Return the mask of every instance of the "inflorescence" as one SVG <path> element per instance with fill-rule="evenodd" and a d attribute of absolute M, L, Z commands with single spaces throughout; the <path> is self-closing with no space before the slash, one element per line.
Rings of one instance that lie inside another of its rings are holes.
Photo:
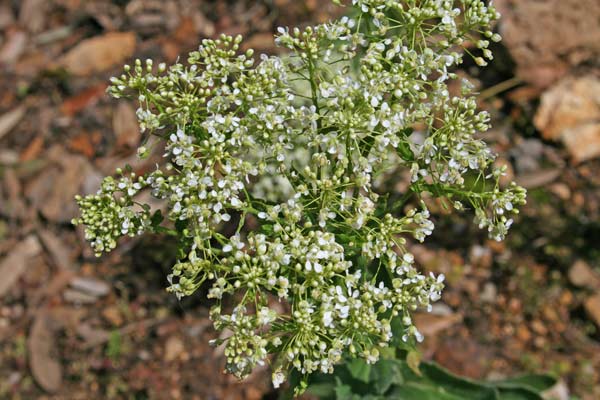
<path fill-rule="evenodd" d="M 206 281 L 211 285 L 207 296 L 215 301 L 210 313 L 216 329 L 225 332 L 215 343 L 225 345 L 226 370 L 241 379 L 264 362 L 272 365 L 274 386 L 279 386 L 294 368 L 305 376 L 315 371 L 329 373 L 346 355 L 375 362 L 394 336 L 405 341 L 424 338 L 412 322 L 411 313 L 439 299 L 445 277 L 420 272 L 407 248 L 407 240 L 423 241 L 435 229 L 425 202 L 390 202 L 384 178 L 404 169 L 411 172 L 411 183 L 403 199 L 418 198 L 425 192 L 445 200 L 458 210 L 474 209 L 476 223 L 498 241 L 504 238 L 519 204 L 525 203 L 525 190 L 514 184 L 502 189 L 498 182 L 505 169 L 493 167 L 494 155 L 475 134 L 489 128 L 489 114 L 478 111 L 470 82 L 461 81 L 461 94 L 452 96 L 448 83 L 459 78 L 452 71 L 468 54 L 482 67 L 492 57 L 488 43 L 501 39 L 488 28 L 499 14 L 482 0 L 352 0 L 353 16 L 305 29 L 279 28 L 275 42 L 290 51 L 284 57 L 254 56 L 252 50 L 240 52 L 241 36 L 203 40 L 198 50 L 190 53 L 186 64 L 154 66 L 151 60 L 125 67 L 123 75 L 111 79 L 110 94 L 117 98 L 136 92 L 140 105 L 137 114 L 141 128 L 154 136 L 137 152 L 144 158 L 155 144 L 164 142 L 167 165 L 143 176 L 118 170 L 118 178 L 105 177 L 98 194 L 77 198 L 82 214 L 74 223 L 85 225 L 85 233 L 97 255 L 114 249 L 120 236 L 134 236 L 146 232 L 167 232 L 178 236 L 182 256 L 168 277 L 169 289 L 179 297 L 190 295 Z M 148 205 L 136 203 L 136 195 L 144 189 L 168 203 L 167 224 Z M 464 47 L 474 42 L 481 57 Z M 392 320 L 401 320 L 401 331 L 392 329 Z M 224 225 L 233 226 L 231 235 L 222 234 Z M 252 220 L 253 229 L 243 229 Z"/>

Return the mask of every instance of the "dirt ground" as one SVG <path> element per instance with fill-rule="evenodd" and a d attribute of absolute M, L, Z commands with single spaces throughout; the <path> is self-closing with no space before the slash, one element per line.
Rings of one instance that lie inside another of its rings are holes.
<path fill-rule="evenodd" d="M 314 24 L 329 19 L 337 10 L 321 1 L 269 0 L 3 0 L 0 9 L 0 399 L 248 399 L 275 398 L 266 371 L 258 371 L 243 383 L 223 374 L 222 354 L 207 344 L 213 335 L 206 302 L 201 294 L 180 302 L 166 291 L 166 272 L 173 262 L 173 244 L 161 236 L 124 240 L 115 252 L 97 260 L 83 239 L 83 233 L 69 224 L 77 212 L 74 194 L 95 192 L 103 175 L 112 174 L 116 166 L 131 164 L 137 172 L 151 168 L 158 159 L 136 160 L 135 151 L 141 139 L 132 102 L 111 99 L 105 94 L 108 78 L 136 57 L 171 62 L 195 48 L 201 39 L 223 33 L 245 35 L 246 45 L 260 52 L 275 53 L 271 35 L 277 26 Z M 496 28 L 506 39 L 495 48 L 496 60 L 483 72 L 466 63 L 461 73 L 472 75 L 479 88 L 480 106 L 493 114 L 494 128 L 483 136 L 509 167 L 509 177 L 529 189 L 528 201 L 505 243 L 490 242 L 472 223 L 469 215 L 446 215 L 441 208 L 436 214 L 437 229 L 426 245 L 411 248 L 423 269 L 446 274 L 449 286 L 432 314 L 418 315 L 418 323 L 427 338 L 422 347 L 423 353 L 453 371 L 476 378 L 494 378 L 526 372 L 551 372 L 562 378 L 556 399 L 568 399 L 567 392 L 583 399 L 600 399 L 600 118 L 600 3 L 596 0 L 496 0 L 504 18 Z"/>

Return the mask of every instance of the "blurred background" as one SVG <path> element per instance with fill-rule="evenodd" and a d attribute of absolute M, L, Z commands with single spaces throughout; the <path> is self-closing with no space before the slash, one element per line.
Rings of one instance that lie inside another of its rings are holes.
<path fill-rule="evenodd" d="M 213 334 L 203 293 L 181 302 L 166 292 L 166 273 L 173 262 L 173 244 L 161 236 L 124 240 L 117 250 L 100 259 L 94 258 L 81 233 L 69 224 L 77 212 L 74 194 L 96 192 L 101 178 L 128 163 L 137 171 L 150 170 L 161 154 L 139 162 L 134 153 L 141 138 L 132 101 L 110 99 L 105 92 L 109 78 L 136 57 L 171 63 L 196 48 L 201 39 L 223 33 L 245 35 L 245 47 L 276 54 L 271 33 L 280 25 L 298 26 L 323 22 L 343 11 L 322 0 L 1 0 L 0 13 L 0 399 L 250 399 L 275 398 L 267 370 L 257 371 L 243 384 L 223 374 L 222 354 L 206 344 Z M 417 323 L 426 337 L 421 349 L 425 359 L 432 359 L 456 373 L 475 378 L 497 378 L 525 372 L 551 372 L 561 377 L 554 398 L 600 399 L 600 1 L 594 0 L 495 0 L 504 17 L 496 28 L 505 39 L 493 48 L 496 59 L 483 71 L 466 62 L 460 73 L 471 77 L 478 87 L 480 107 L 491 111 L 494 128 L 483 135 L 508 167 L 507 181 L 514 179 L 529 190 L 528 202 L 504 243 L 491 242 L 472 223 L 470 215 L 448 215 L 440 208 L 435 215 L 437 229 L 428 244 L 410 249 L 425 270 L 446 274 L 448 286 L 432 314 L 417 316 Z"/>

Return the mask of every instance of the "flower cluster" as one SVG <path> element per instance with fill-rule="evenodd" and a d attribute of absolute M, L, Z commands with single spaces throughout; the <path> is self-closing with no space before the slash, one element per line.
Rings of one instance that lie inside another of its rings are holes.
<path fill-rule="evenodd" d="M 122 177 L 116 181 L 113 177 L 105 177 L 97 194 L 84 197 L 76 196 L 76 200 L 81 210 L 81 216 L 73 220 L 73 224 L 82 224 L 86 226 L 85 237 L 90 243 L 97 256 L 112 250 L 116 247 L 118 238 L 125 236 L 134 236 L 139 235 L 150 229 L 151 225 L 150 207 L 146 205 L 137 203 L 134 198 L 141 190 L 147 187 L 147 179 L 143 177 L 138 177 L 133 173 L 126 175 L 120 167 L 116 172 Z"/>
<path fill-rule="evenodd" d="M 98 194 L 77 199 L 83 214 L 73 223 L 85 225 L 86 236 L 98 254 L 113 249 L 119 236 L 153 232 L 170 232 L 180 239 L 181 258 L 168 276 L 169 289 L 179 297 L 190 295 L 205 282 L 209 285 L 208 296 L 216 302 L 210 313 L 216 329 L 227 333 L 214 342 L 225 346 L 226 370 L 243 379 L 257 365 L 272 363 L 274 386 L 279 386 L 293 368 L 305 376 L 315 371 L 330 372 L 344 357 L 351 356 L 374 362 L 395 337 L 405 341 L 424 339 L 411 320 L 412 312 L 439 299 L 444 277 L 420 272 L 408 247 L 409 240 L 424 241 L 435 228 L 425 203 L 417 201 L 424 192 L 452 201 L 456 209 L 473 208 L 477 223 L 495 239 L 502 240 L 519 205 L 525 203 L 525 190 L 513 184 L 504 190 L 498 184 L 503 169 L 493 169 L 494 154 L 474 134 L 488 129 L 489 115 L 477 111 L 470 85 L 465 81 L 460 95 L 450 95 L 449 82 L 458 77 L 452 71 L 467 53 L 482 65 L 486 62 L 463 46 L 474 42 L 485 58 L 491 59 L 487 41 L 500 39 L 488 29 L 498 13 L 483 0 L 442 0 L 424 1 L 352 0 L 356 15 L 302 30 L 279 28 L 275 41 L 290 52 L 284 57 L 253 56 L 252 49 L 240 54 L 241 37 L 204 40 L 198 50 L 190 54 L 186 64 L 168 66 L 138 61 L 113 80 L 109 91 L 116 98 L 136 93 L 140 106 L 137 112 L 140 126 L 164 142 L 166 166 L 141 177 L 120 173 L 121 179 L 106 178 Z M 154 197 L 166 201 L 168 221 L 133 199 L 140 190 L 149 190 Z M 384 178 L 403 169 L 411 172 L 411 182 L 406 194 L 390 194 Z M 144 145 L 138 153 L 143 156 L 149 150 Z M 483 40 L 471 35 L 481 31 Z"/>

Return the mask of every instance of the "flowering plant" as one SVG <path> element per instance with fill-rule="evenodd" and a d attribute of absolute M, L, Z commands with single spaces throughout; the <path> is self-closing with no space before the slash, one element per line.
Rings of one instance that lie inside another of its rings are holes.
<path fill-rule="evenodd" d="M 117 98 L 136 92 L 140 105 L 137 114 L 141 128 L 148 132 L 148 142 L 137 151 L 144 158 L 155 145 L 163 142 L 167 165 L 143 176 L 117 169 L 118 178 L 106 177 L 97 194 L 77 198 L 82 214 L 73 223 L 85 225 L 85 233 L 97 255 L 115 248 L 118 237 L 153 232 L 173 234 L 179 239 L 180 257 L 168 278 L 170 290 L 179 297 L 190 295 L 206 282 L 210 285 L 208 297 L 215 300 L 210 314 L 216 329 L 225 333 L 213 342 L 225 345 L 226 370 L 240 378 L 247 376 L 257 364 L 272 363 L 274 387 L 280 386 L 293 368 L 305 377 L 315 371 L 330 373 L 344 357 L 360 357 L 373 364 L 395 336 L 407 342 L 424 338 L 413 324 L 410 313 L 439 299 L 445 277 L 420 273 L 406 244 L 411 238 L 422 242 L 435 229 L 422 195 L 427 192 L 457 209 L 473 208 L 476 222 L 495 239 L 503 239 L 518 205 L 525 203 L 525 190 L 513 184 L 502 190 L 497 182 L 504 169 L 491 167 L 495 156 L 474 134 L 488 129 L 489 115 L 477 111 L 471 85 L 463 80 L 460 95 L 451 95 L 448 83 L 458 77 L 450 70 L 461 62 L 466 52 L 480 65 L 492 57 L 488 41 L 501 39 L 488 28 L 499 14 L 482 0 L 353 0 L 354 16 L 304 29 L 279 28 L 275 43 L 290 50 L 285 57 L 253 56 L 253 51 L 240 52 L 241 36 L 203 40 L 198 50 L 190 53 L 186 64 L 153 66 L 152 60 L 126 67 L 123 76 L 112 78 L 109 93 Z M 385 178 L 403 169 L 411 172 L 410 186 L 400 197 L 385 191 Z M 135 201 L 137 194 L 146 189 L 168 204 L 168 222 L 163 222 L 161 213 Z M 468 40 L 482 50 L 483 57 L 472 55 L 465 47 Z M 231 234 L 224 234 L 223 226 L 233 226 Z"/>

